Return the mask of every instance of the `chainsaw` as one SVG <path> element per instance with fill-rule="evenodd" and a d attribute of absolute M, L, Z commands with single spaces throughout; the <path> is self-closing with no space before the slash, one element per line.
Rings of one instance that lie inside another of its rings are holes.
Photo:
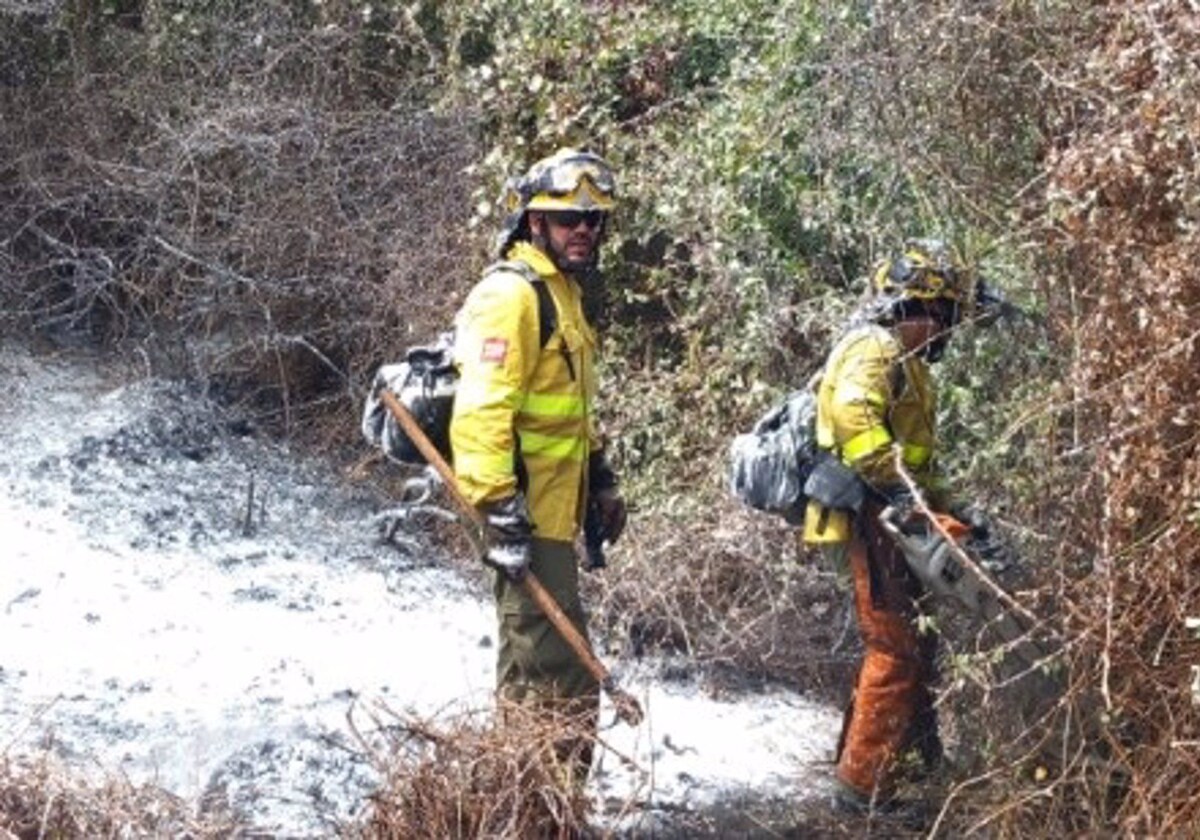
<path fill-rule="evenodd" d="M 916 512 L 906 506 L 891 504 L 880 513 L 879 522 L 900 549 L 911 571 L 934 597 L 955 603 L 996 631 L 1009 649 L 1029 666 L 1038 667 L 1046 663 L 1047 654 L 1031 637 L 1032 628 L 1040 624 L 1035 616 L 1017 602 L 989 573 L 1003 570 L 1013 563 L 1006 548 L 997 541 L 972 536 L 972 527 L 948 514 Z"/>

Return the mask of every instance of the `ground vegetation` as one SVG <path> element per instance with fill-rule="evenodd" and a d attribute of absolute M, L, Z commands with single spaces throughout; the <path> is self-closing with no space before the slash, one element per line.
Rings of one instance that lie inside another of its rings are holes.
<path fill-rule="evenodd" d="M 621 208 L 608 242 L 604 416 L 635 519 L 605 578 L 591 582 L 601 628 L 628 653 L 669 650 L 736 680 L 785 681 L 831 697 L 844 693 L 852 644 L 838 631 L 844 595 L 782 524 L 739 509 L 724 489 L 724 447 L 770 404 L 813 374 L 874 262 L 909 235 L 951 239 L 1024 313 L 991 329 L 967 328 L 944 363 L 944 459 L 956 486 L 989 509 L 1022 560 L 1016 593 L 1060 651 L 1032 700 L 973 626 L 947 616 L 941 703 L 956 764 L 936 793 L 934 832 L 1019 836 L 1188 833 L 1196 828 L 1197 696 L 1190 688 L 1200 646 L 1187 621 L 1196 615 L 1200 476 L 1197 471 L 1197 154 L 1200 14 L 1187 2 L 818 2 L 753 0 L 480 2 L 51 0 L 0 4 L 0 200 L 3 329 L 88 338 L 143 357 L 151 368 L 194 376 L 288 435 L 332 447 L 352 446 L 363 392 L 373 367 L 444 328 L 464 291 L 491 258 L 501 180 L 564 142 L 589 143 L 621 172 Z"/>

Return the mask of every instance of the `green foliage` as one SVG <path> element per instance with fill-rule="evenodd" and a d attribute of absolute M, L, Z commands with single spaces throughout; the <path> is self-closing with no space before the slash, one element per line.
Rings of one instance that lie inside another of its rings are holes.
<path fill-rule="evenodd" d="M 915 12 L 890 14 L 863 4 L 699 0 L 677 3 L 452 3 L 445 14 L 458 67 L 444 101 L 479 108 L 488 153 L 478 168 L 473 227 L 481 237 L 496 224 L 494 201 L 503 179 L 562 144 L 587 144 L 607 155 L 621 177 L 621 205 L 606 260 L 609 270 L 608 379 L 641 387 L 619 390 L 607 405 L 609 426 L 634 435 L 626 465 L 666 500 L 676 482 L 718 493 L 724 442 L 783 392 L 800 386 L 814 372 L 873 262 L 908 235 L 935 234 L 961 241 L 991 241 L 1003 235 L 1004 191 L 987 207 L 962 195 L 979 177 L 975 160 L 1004 158 L 1006 183 L 1019 184 L 1035 170 L 1035 137 L 1012 109 L 989 116 L 1014 122 L 1004 135 L 1025 137 L 1024 153 L 979 137 L 973 121 L 988 109 L 979 101 L 952 115 L 944 107 L 952 85 L 978 81 L 988 70 L 974 68 L 956 81 L 949 66 L 911 43 L 890 41 L 894 27 L 931 27 Z M 1017 50 L 1017 41 L 976 26 L 982 49 Z M 1005 278 L 1018 288 L 1025 283 L 1025 266 L 1014 265 Z M 961 44 L 939 42 L 957 61 Z M 895 137 L 902 119 L 910 137 Z"/>
<path fill-rule="evenodd" d="M 389 159 L 387 132 L 370 138 L 358 113 L 418 113 L 434 104 L 453 122 L 470 113 L 463 145 L 484 150 L 464 174 L 476 187 L 465 203 L 456 192 L 447 214 L 471 215 L 463 230 L 438 228 L 439 235 L 472 237 L 477 249 L 461 256 L 463 283 L 482 263 L 498 219 L 494 200 L 504 179 L 563 143 L 589 144 L 608 156 L 620 173 L 621 203 L 608 246 L 607 402 L 603 409 L 630 477 L 649 498 L 673 505 L 684 487 L 704 498 L 721 494 L 725 442 L 780 395 L 804 384 L 817 369 L 872 264 L 908 234 L 936 234 L 960 241 L 1012 293 L 1030 286 L 1029 260 L 1007 250 L 1013 196 L 1036 174 L 1041 125 L 1025 117 L 1032 97 L 1023 56 L 1036 47 L 1038 8 L 1018 3 L 986 19 L 966 14 L 951 0 L 911 9 L 805 0 L 685 0 L 673 3 L 498 0 L 405 3 L 397 0 L 269 0 L 263 3 L 104 0 L 51 24 L 92 49 L 70 51 L 62 61 L 85 61 L 98 72 L 120 58 L 125 75 L 112 93 L 146 137 L 139 165 L 158 160 L 178 142 L 179 169 L 200 178 L 192 208 L 176 189 L 166 221 L 208 225 L 216 261 L 241 271 L 289 262 L 301 250 L 278 236 L 259 238 L 244 208 L 275 205 L 280 171 L 289 184 L 339 182 L 327 197 L 334 219 L 358 203 L 337 195 L 376 196 L 371 170 Z M 954 348 L 970 374 L 953 364 L 945 410 L 954 467 L 981 476 L 1011 463 L 1013 440 L 1000 434 L 1011 400 L 1038 391 L 1036 374 L 1023 381 L 999 372 L 1012 362 L 984 337 L 978 349 Z M 372 224 L 371 241 L 348 245 L 370 263 L 384 220 Z M 325 174 L 323 150 L 362 156 Z M 332 115 L 318 132 L 307 109 L 319 104 Z M 1038 373 L 1029 352 L 1018 369 Z M 364 137 L 339 148 L 336 136 Z"/>
<path fill-rule="evenodd" d="M 983 502 L 1022 549 L 1028 571 L 1055 579 L 1050 599 L 1064 599 L 1072 576 L 1132 568 L 1061 612 L 1080 629 L 1079 684 L 1096 682 L 1084 660 L 1104 661 L 1104 680 L 1145 655 L 1120 646 L 1172 638 L 1169 629 L 1140 627 L 1141 614 L 1173 614 L 1174 577 L 1140 574 L 1143 562 L 1178 572 L 1195 541 L 1195 238 L 1195 20 L 1178 4 L 1045 2 L 742 0 L 264 0 L 96 0 L 0 11 L 0 258 L 7 308 L 46 323 L 102 324 L 108 336 L 138 337 L 170 323 L 210 349 L 188 367 L 283 404 L 311 401 L 348 440 L 365 376 L 400 345 L 443 328 L 459 295 L 489 258 L 501 182 L 562 144 L 588 144 L 608 157 L 620 174 L 620 205 L 608 240 L 604 416 L 646 550 L 614 565 L 607 626 L 661 611 L 691 653 L 776 678 L 804 673 L 793 645 L 741 646 L 747 628 L 808 627 L 792 591 L 819 589 L 817 576 L 798 575 L 783 529 L 763 537 L 762 519 L 732 509 L 722 480 L 727 440 L 818 368 L 873 264 L 912 234 L 950 238 L 1027 316 L 991 328 L 961 330 L 941 367 L 940 457 L 959 493 Z M 1055 812 L 1074 834 L 1097 828 L 1075 805 L 1088 800 L 1102 816 L 1121 801 L 1119 785 L 1081 772 L 1054 792 Z M 956 652 L 949 664 L 959 701 L 989 680 L 987 654 Z M 987 731 L 976 754 L 989 762 L 1014 748 Z M 1159 801 L 1125 810 L 1151 835 Z M 1124 732 L 1070 727 L 1126 750 Z M 1146 732 L 1165 719 L 1157 697 L 1144 701 Z M 1194 788 L 1194 769 L 1175 761 L 1179 790 Z M 1105 614 L 1121 625 L 1099 629 L 1087 622 Z M 1139 586 L 1158 579 L 1156 601 Z M 1139 766 L 1163 764 L 1151 749 Z M 1185 487 L 1180 501 L 1161 487 Z"/>
<path fill-rule="evenodd" d="M 167 124 L 186 125 L 203 90 L 259 91 L 347 108 L 422 108 L 435 99 L 446 114 L 473 113 L 484 152 L 467 173 L 475 185 L 467 229 L 479 247 L 464 260 L 465 276 L 481 266 L 498 219 L 494 200 L 504 179 L 565 142 L 594 146 L 615 164 L 621 179 L 621 204 L 606 256 L 609 279 L 608 380 L 643 383 L 636 396 L 621 388 L 605 407 L 610 427 L 646 437 L 646 446 L 629 446 L 629 466 L 655 495 L 671 498 L 673 479 L 719 491 L 724 442 L 784 392 L 802 385 L 816 369 L 872 264 L 906 235 L 934 233 L 968 243 L 986 258 L 1002 249 L 1003 232 L 1006 187 L 1027 182 L 1040 132 L 1017 111 L 1022 89 L 1003 93 L 1007 110 L 978 95 L 990 73 L 1016 74 L 1025 24 L 1016 9 L 999 13 L 1013 32 L 956 17 L 952 1 L 916 11 L 794 0 L 687 0 L 683 2 L 401 2 L 397 0 L 277 0 L 261 3 L 106 0 L 82 29 L 92 33 L 91 63 L 122 55 L 131 82 L 141 74 L 169 86 L 188 78 L 187 98 L 166 100 Z M 949 400 L 949 429 L 973 442 L 987 438 L 1004 406 L 983 422 L 961 399 Z M 1003 281 L 1010 290 L 1026 283 L 1027 267 L 1007 257 Z M 967 41 L 981 55 L 1002 57 L 991 65 L 961 64 Z M 135 109 L 157 109 L 154 90 L 137 88 Z M 216 159 L 204 163 L 213 178 L 223 171 Z"/>

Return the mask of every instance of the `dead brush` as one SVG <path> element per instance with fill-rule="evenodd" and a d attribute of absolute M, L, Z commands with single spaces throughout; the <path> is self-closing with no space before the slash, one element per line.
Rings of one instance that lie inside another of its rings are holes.
<path fill-rule="evenodd" d="M 368 736 L 350 719 L 351 728 L 383 779 L 380 789 L 371 796 L 368 811 L 354 836 L 384 840 L 406 838 L 569 838 L 583 836 L 591 808 L 578 767 L 596 745 L 586 718 L 502 703 L 494 719 L 490 712 L 474 711 L 441 720 L 423 718 L 412 713 L 398 713 L 381 704 L 366 713 L 373 724 Z"/>
<path fill-rule="evenodd" d="M 429 82 L 421 75 L 389 78 L 387 91 L 346 83 L 366 72 L 353 47 L 356 15 L 349 7 L 320 11 L 347 24 L 347 31 L 287 13 L 282 4 L 223 3 L 195 13 L 195 23 L 220 33 L 219 44 L 174 38 L 171 22 L 147 7 L 142 26 L 125 29 L 89 2 L 77 9 L 52 2 L 35 22 L 0 3 L 0 41 L 21 40 L 16 59 L 0 55 L 0 318 L 6 331 L 85 334 L 133 350 L 156 372 L 200 378 L 215 396 L 244 407 L 283 431 L 345 442 L 361 400 L 363 383 L 378 364 L 414 338 L 432 338 L 429 325 L 447 324 L 468 277 L 478 274 L 466 253 L 460 218 L 470 199 L 471 180 L 463 171 L 476 157 L 473 116 L 461 110 L 435 116 L 419 104 Z M 45 45 L 88 16 L 87 36 L 96 42 L 72 74 L 56 67 Z M 170 73 L 174 61 L 190 68 L 185 82 Z M 279 45 L 264 71 L 263 42 Z M 22 85 L 5 85 L 5 71 L 22 74 Z M 207 79 L 199 96 L 193 74 Z M 363 102 L 382 93 L 385 104 Z"/>
<path fill-rule="evenodd" d="M 857 638 L 847 623 L 847 596 L 839 591 L 835 576 L 821 568 L 797 543 L 794 530 L 775 517 L 748 511 L 729 499 L 711 501 L 717 517 L 714 525 L 711 518 L 690 518 L 685 525 L 655 512 L 637 518 L 612 553 L 611 567 L 602 577 L 589 579 L 586 585 L 600 590 L 593 599 L 598 624 L 609 638 L 625 640 L 635 656 L 658 652 L 685 654 L 698 664 L 754 678 L 778 680 L 839 697 Z"/>
<path fill-rule="evenodd" d="M 136 838 L 169 837 L 199 839 L 236 837 L 244 829 L 232 815 L 223 813 L 198 814 L 184 801 L 152 785 L 134 786 L 119 778 L 109 777 L 98 783 L 89 782 L 65 770 L 48 756 L 37 758 L 0 758 L 0 837 L 33 840 L 43 838 Z"/>
<path fill-rule="evenodd" d="M 1190 684 L 1200 659 L 1200 642 L 1188 624 L 1200 611 L 1197 572 L 1200 555 L 1200 439 L 1197 414 L 1200 286 L 1195 282 L 1200 240 L 1191 209 L 1200 193 L 1195 132 L 1200 73 L 1189 59 L 1200 47 L 1200 12 L 1184 4 L 1110 2 L 1089 6 L 1089 16 L 1067 29 L 1044 65 L 1056 136 L 1068 139 L 1047 158 L 1043 241 L 1048 315 L 1064 358 L 1072 360 L 1068 377 L 1045 395 L 1042 409 L 1014 423 L 1010 435 L 1042 425 L 1045 465 L 1038 493 L 1017 518 L 1041 539 L 1039 595 L 1067 646 L 1062 693 L 1041 717 L 1022 727 L 977 692 L 969 693 L 986 768 L 957 784 L 942 827 L 954 835 L 1017 836 L 1194 836 L 1200 821 L 1200 698 Z"/>

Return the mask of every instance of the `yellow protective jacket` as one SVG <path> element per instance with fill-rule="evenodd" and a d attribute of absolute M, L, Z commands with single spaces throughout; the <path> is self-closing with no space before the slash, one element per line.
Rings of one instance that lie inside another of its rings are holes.
<path fill-rule="evenodd" d="M 540 344 L 538 296 L 532 284 L 517 270 L 501 269 L 489 272 L 471 291 L 456 319 L 455 355 L 461 371 L 450 429 L 454 468 L 460 489 L 473 505 L 503 499 L 520 489 L 525 492 L 536 537 L 572 542 L 582 521 L 589 455 L 599 447 L 592 414 L 596 391 L 595 357 L 597 336 L 584 317 L 581 290 L 576 281 L 561 274 L 546 255 L 528 242 L 518 241 L 506 255 L 507 260 L 525 262 L 548 287 L 557 310 L 557 326 L 544 347 Z"/>
<path fill-rule="evenodd" d="M 936 394 L 927 363 L 916 354 L 905 354 L 897 338 L 885 327 L 867 324 L 853 329 L 842 337 L 830 353 L 818 386 L 817 442 L 820 447 L 834 453 L 871 485 L 884 490 L 899 483 L 892 448 L 893 442 L 901 444 L 904 464 L 924 489 L 934 489 L 933 455 L 936 442 Z M 804 540 L 810 543 L 834 543 L 849 540 L 849 520 L 846 511 L 826 511 L 811 499 L 806 510 Z"/>

